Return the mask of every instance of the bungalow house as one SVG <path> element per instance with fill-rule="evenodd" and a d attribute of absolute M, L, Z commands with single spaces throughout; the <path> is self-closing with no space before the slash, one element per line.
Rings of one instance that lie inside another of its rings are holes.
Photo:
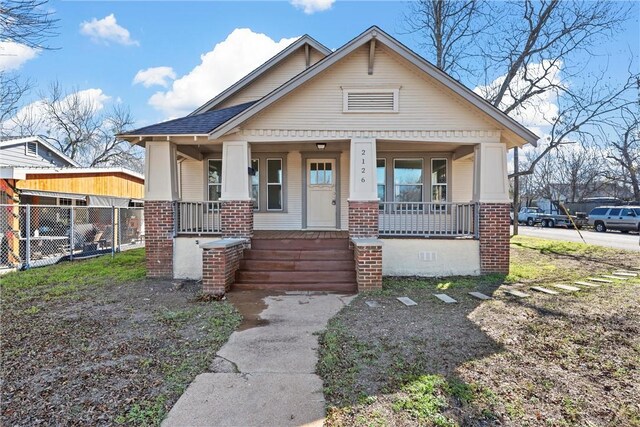
<path fill-rule="evenodd" d="M 146 147 L 145 195 L 147 266 L 150 277 L 202 278 L 205 292 L 223 293 L 232 285 L 239 288 L 358 290 L 381 287 L 382 275 L 441 276 L 507 272 L 509 264 L 509 198 L 507 178 L 507 149 L 537 142 L 537 136 L 375 26 L 333 52 L 309 36 L 302 37 L 267 62 L 187 116 L 128 132 L 120 137 Z"/>

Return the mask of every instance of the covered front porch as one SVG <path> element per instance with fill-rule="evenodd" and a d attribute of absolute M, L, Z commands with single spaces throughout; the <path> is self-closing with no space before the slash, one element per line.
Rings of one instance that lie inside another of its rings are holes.
<path fill-rule="evenodd" d="M 354 270 L 358 290 L 380 287 L 382 274 L 435 276 L 457 274 L 475 274 L 503 269 L 503 252 L 489 253 L 488 248 L 505 246 L 492 237 L 508 218 L 508 188 L 506 180 L 506 147 L 498 133 L 485 132 L 440 134 L 439 138 L 405 134 L 397 139 L 362 137 L 326 139 L 315 137 L 287 139 L 224 140 L 218 143 L 187 144 L 185 140 L 147 142 L 147 197 L 150 216 L 157 214 L 163 217 L 159 240 L 164 243 L 165 232 L 172 236 L 171 261 L 165 257 L 161 264 L 169 263 L 173 277 L 206 279 L 208 266 L 222 258 L 232 273 L 219 268 L 222 290 L 235 281 L 237 286 L 266 286 L 262 279 L 287 284 L 286 277 L 293 277 L 297 282 L 290 284 L 314 289 L 318 283 L 349 284 Z M 333 274 L 325 256 L 328 251 L 352 251 L 352 267 Z M 283 254 L 272 258 L 267 252 L 259 254 L 267 259 L 246 261 L 241 259 L 262 246 Z M 319 240 L 326 241 L 311 246 L 322 250 L 316 253 L 297 253 L 308 249 L 300 240 Z M 292 275 L 267 272 L 282 265 L 292 269 Z M 316 257 L 300 264 L 297 256 Z"/>

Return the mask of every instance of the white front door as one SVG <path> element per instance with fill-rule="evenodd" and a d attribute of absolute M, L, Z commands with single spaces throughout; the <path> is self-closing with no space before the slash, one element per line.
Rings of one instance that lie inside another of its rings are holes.
<path fill-rule="evenodd" d="M 307 172 L 307 228 L 336 228 L 336 183 L 337 173 L 334 159 L 308 159 L 306 168 Z"/>

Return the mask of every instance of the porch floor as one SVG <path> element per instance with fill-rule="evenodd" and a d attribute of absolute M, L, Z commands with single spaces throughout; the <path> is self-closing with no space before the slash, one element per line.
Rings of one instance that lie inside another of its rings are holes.
<path fill-rule="evenodd" d="M 264 239 L 266 240 L 271 239 L 348 239 L 348 231 L 314 231 L 292 230 L 260 230 L 258 231 L 254 231 L 253 239 Z"/>

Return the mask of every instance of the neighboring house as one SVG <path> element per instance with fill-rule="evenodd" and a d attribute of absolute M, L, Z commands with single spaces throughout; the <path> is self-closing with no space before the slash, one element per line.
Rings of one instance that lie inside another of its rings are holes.
<path fill-rule="evenodd" d="M 141 240 L 144 229 L 140 211 L 102 208 L 107 207 L 123 208 L 142 205 L 144 192 L 144 178 L 141 174 L 122 168 L 85 168 L 58 150 L 42 137 L 9 138 L 0 140 L 0 268 L 20 268 L 56 262 L 70 255 L 77 256 L 101 253 L 134 241 Z M 73 218 L 69 206 L 87 206 L 87 209 L 75 209 Z M 122 233 L 113 233 L 114 221 Z M 71 228 L 75 236 L 71 240 Z M 33 240 L 30 245 L 27 240 Z"/>
<path fill-rule="evenodd" d="M 233 281 L 240 288 L 324 289 L 343 290 L 380 288 L 382 275 L 434 276 L 509 272 L 509 189 L 507 179 L 507 149 L 537 142 L 537 136 L 378 28 L 374 26 L 333 52 L 306 35 L 188 116 L 128 132 L 120 137 L 146 147 L 145 191 L 147 272 L 150 277 L 202 278 L 205 292 L 224 293 Z"/>
<path fill-rule="evenodd" d="M 15 203 L 45 205 L 117 206 L 123 207 L 142 203 L 144 191 L 144 177 L 139 173 L 122 168 L 84 168 L 54 147 L 43 138 L 36 136 L 30 137 L 5 139 L 0 141 L 0 204 L 11 204 Z"/>

